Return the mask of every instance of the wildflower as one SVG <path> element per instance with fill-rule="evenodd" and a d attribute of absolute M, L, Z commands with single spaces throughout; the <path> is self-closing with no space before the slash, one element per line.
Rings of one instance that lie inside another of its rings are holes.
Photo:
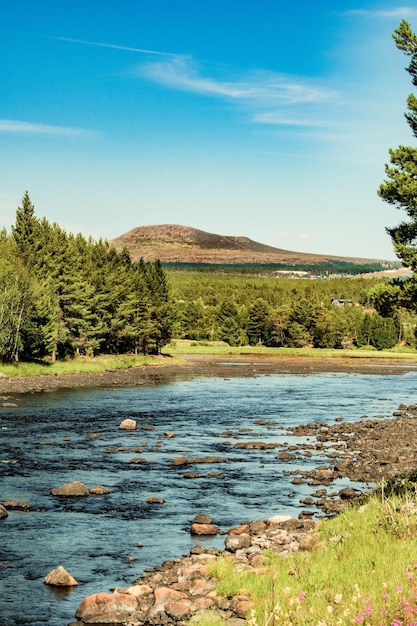
<path fill-rule="evenodd" d="M 283 594 L 288 595 L 291 593 L 291 588 L 288 586 L 284 588 L 283 587 L 282 592 Z"/>
<path fill-rule="evenodd" d="M 340 605 L 343 599 L 343 595 L 340 593 L 339 593 L 335 595 L 333 599 L 334 603 Z"/>
<path fill-rule="evenodd" d="M 356 583 L 355 582 L 354 589 L 354 593 L 352 597 L 353 602 L 357 602 L 361 597 L 361 593 L 359 587 L 360 586 Z"/>
<path fill-rule="evenodd" d="M 305 595 L 302 591 L 298 596 L 298 598 L 297 598 L 300 603 L 304 601 L 306 596 Z"/>
<path fill-rule="evenodd" d="M 330 605 L 328 605 L 327 608 L 327 612 L 328 614 L 332 614 L 333 612 L 333 607 Z"/>
<path fill-rule="evenodd" d="M 403 592 L 403 589 L 401 585 L 397 585 L 396 588 L 397 593 L 399 593 Z"/>

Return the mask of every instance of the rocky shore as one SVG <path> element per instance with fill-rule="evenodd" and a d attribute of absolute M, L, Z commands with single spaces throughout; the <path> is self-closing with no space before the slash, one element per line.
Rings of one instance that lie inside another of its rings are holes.
<path fill-rule="evenodd" d="M 172 561 L 168 561 L 157 567 L 148 569 L 131 587 L 123 589 L 118 588 L 112 593 L 98 593 L 84 599 L 76 610 L 77 622 L 73 622 L 68 626 L 81 626 L 85 624 L 118 624 L 128 626 L 163 625 L 180 625 L 191 619 L 197 621 L 200 614 L 210 610 L 231 626 L 243 625 L 253 606 L 250 597 L 243 592 L 233 597 L 227 597 L 217 593 L 215 587 L 216 580 L 209 576 L 208 564 L 220 556 L 234 560 L 235 568 L 263 575 L 266 571 L 263 554 L 267 549 L 284 556 L 297 551 L 310 549 L 316 539 L 315 523 L 310 520 L 298 520 L 285 516 L 278 516 L 266 521 L 255 521 L 230 529 L 226 537 L 224 550 L 196 546 L 188 556 Z"/>
<path fill-rule="evenodd" d="M 243 593 L 232 598 L 219 595 L 215 589 L 215 580 L 210 578 L 207 566 L 212 560 L 222 556 L 233 560 L 237 568 L 261 574 L 265 573 L 264 552 L 269 549 L 283 556 L 301 550 L 311 549 L 317 539 L 316 530 L 318 522 L 312 521 L 313 511 L 306 509 L 301 512 L 298 520 L 281 515 L 267 520 L 247 522 L 227 532 L 224 551 L 198 546 L 192 549 L 190 555 L 148 570 L 128 589 L 115 589 L 113 593 L 98 593 L 84 599 L 76 611 L 77 621 L 69 626 L 80 626 L 92 623 L 109 623 L 127 626 L 164 625 L 182 625 L 188 620 L 198 621 L 199 613 L 209 610 L 214 611 L 226 622 L 233 626 L 244 624 L 252 608 L 251 599 Z M 299 446 L 305 451 L 312 445 L 324 450 L 328 446 L 329 463 L 312 471 L 294 471 L 294 481 L 302 481 L 318 488 L 305 503 L 323 509 L 323 517 L 329 517 L 341 511 L 348 503 L 362 495 L 363 483 L 367 483 L 363 492 L 369 491 L 369 485 L 407 475 L 417 469 L 417 405 L 400 405 L 390 419 L 367 419 L 351 424 L 337 423 L 328 427 L 320 423 L 301 425 L 288 430 L 291 434 L 310 437 L 314 443 Z M 332 491 L 333 480 L 346 476 L 362 488 L 349 487 Z"/>
<path fill-rule="evenodd" d="M 259 574 L 265 573 L 264 551 L 271 550 L 283 556 L 299 550 L 308 550 L 315 543 L 317 522 L 312 517 L 330 517 L 338 512 L 351 501 L 369 491 L 376 483 L 409 474 L 417 469 L 417 406 L 401 404 L 391 416 L 359 417 L 356 423 L 344 423 L 342 418 L 331 426 L 318 422 L 288 428 L 288 434 L 299 438 L 301 443 L 279 448 L 277 459 L 295 459 L 319 454 L 324 463 L 313 470 L 296 469 L 288 471 L 294 484 L 307 483 L 311 488 L 311 495 L 300 502 L 305 506 L 297 519 L 280 516 L 271 519 L 246 522 L 226 533 L 224 550 L 195 546 L 188 555 L 146 570 L 144 574 L 128 588 L 97 593 L 84 599 L 79 606 L 72 626 L 91 624 L 118 624 L 126 626 L 137 626 L 167 624 L 180 626 L 188 620 L 197 620 L 200 613 L 211 609 L 230 625 L 239 626 L 245 622 L 252 608 L 250 598 L 243 593 L 232 598 L 219 595 L 215 589 L 215 581 L 209 576 L 208 565 L 220 556 L 233 560 L 237 568 L 250 570 Z M 239 357 L 239 364 L 211 357 L 199 359 L 187 359 L 183 366 L 144 367 L 95 375 L 44 376 L 13 379 L 0 378 L 0 392 L 4 406 L 19 400 L 16 394 L 82 386 L 114 386 L 158 384 L 177 378 L 182 379 L 199 375 L 234 376 L 280 373 L 306 374 L 321 371 L 349 371 L 373 373 L 400 373 L 417 368 L 414 363 L 346 360 L 320 360 L 289 358 L 270 361 Z M 248 449 L 269 450 L 272 444 L 258 440 L 240 441 L 234 445 Z M 337 489 L 334 482 L 341 478 L 351 479 L 352 486 Z"/>

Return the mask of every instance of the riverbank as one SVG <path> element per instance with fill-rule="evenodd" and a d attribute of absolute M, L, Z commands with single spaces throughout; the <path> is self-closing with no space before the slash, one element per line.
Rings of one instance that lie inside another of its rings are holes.
<path fill-rule="evenodd" d="M 417 548 L 417 507 L 415 489 L 410 489 L 399 498 L 388 491 L 361 498 L 361 506 L 349 507 L 349 501 L 361 495 L 359 489 L 342 489 L 329 500 L 324 485 L 331 487 L 333 480 L 343 475 L 359 482 L 392 480 L 417 469 L 417 406 L 400 405 L 391 420 L 368 420 L 352 424 L 337 424 L 328 428 L 315 424 L 288 429 L 295 435 L 315 437 L 317 447 L 329 442 L 345 447 L 345 458 L 314 471 L 301 473 L 310 485 L 321 485 L 314 496 L 332 504 L 326 511 L 332 516 L 337 512 L 340 516 L 323 524 L 312 521 L 309 511 L 303 511 L 297 519 L 279 515 L 269 519 L 246 522 L 227 531 L 224 550 L 195 546 L 188 555 L 149 569 L 128 588 L 115 588 L 112 593 L 97 593 L 83 599 L 76 612 L 77 621 L 69 626 L 80 626 L 91 623 L 114 623 L 126 626 L 166 625 L 183 626 L 191 620 L 206 626 L 243 626 L 249 620 L 251 624 L 290 623 L 295 626 L 312 623 L 334 626 L 347 623 L 378 625 L 382 623 L 411 624 L 410 617 L 417 615 L 415 576 L 416 565 L 411 557 Z M 212 526 L 209 519 L 193 519 L 193 526 Z"/>
<path fill-rule="evenodd" d="M 222 530 L 247 519 L 267 519 L 272 511 L 285 512 L 285 494 L 296 503 L 294 517 L 300 512 L 300 504 L 307 494 L 317 503 L 325 499 L 330 507 L 346 497 L 338 494 L 343 485 L 332 480 L 340 470 L 360 467 L 359 448 L 368 454 L 370 466 L 386 472 L 389 467 L 400 471 L 406 458 L 412 462 L 416 454 L 414 447 L 407 444 L 417 440 L 413 427 L 416 420 L 403 409 L 397 411 L 400 402 L 414 403 L 415 373 L 414 365 L 410 363 L 411 373 L 407 374 L 403 362 L 388 365 L 395 375 L 387 377 L 332 375 L 336 371 L 335 362 L 305 358 L 276 360 L 271 363 L 240 354 L 238 359 L 214 357 L 194 357 L 173 368 L 171 375 L 189 379 L 185 385 L 173 385 L 171 389 L 126 389 L 91 390 L 97 399 L 90 406 L 96 408 L 99 396 L 109 397 L 111 403 L 103 412 L 104 419 L 99 422 L 92 411 L 83 409 L 83 399 L 91 392 L 52 394 L 34 394 L 40 397 L 15 397 L 10 401 L 20 405 L 18 410 L 4 410 L 3 437 L 5 445 L 21 421 L 23 436 L 15 455 L 4 447 L 4 460 L 16 458 L 20 464 L 10 465 L 10 472 L 24 470 L 23 461 L 34 449 L 33 458 L 41 465 L 61 470 L 61 460 L 68 459 L 70 454 L 79 461 L 64 465 L 65 474 L 52 482 L 51 477 L 46 477 L 46 493 L 50 485 L 65 483 L 69 479 L 84 479 L 87 485 L 104 484 L 112 490 L 106 501 L 89 499 L 84 503 L 69 501 L 48 503 L 54 516 L 61 520 L 47 525 L 67 529 L 73 511 L 74 520 L 87 517 L 84 513 L 95 511 L 92 536 L 85 540 L 89 553 L 85 562 L 91 570 L 107 566 L 109 574 L 104 584 L 95 584 L 94 571 L 83 572 L 73 554 L 72 543 L 68 543 L 68 549 L 58 558 L 47 559 L 47 567 L 37 567 L 37 572 L 47 573 L 51 567 L 62 563 L 81 583 L 72 598 L 78 597 L 70 616 L 82 598 L 99 590 L 106 591 L 116 585 L 130 585 L 135 578 L 133 571 L 154 566 L 154 576 L 169 575 L 169 565 L 157 565 L 165 559 L 174 559 L 190 550 L 189 523 L 197 511 L 211 513 Z M 163 552 L 148 554 L 157 529 L 155 544 L 174 543 L 174 528 L 180 514 L 176 503 L 182 499 L 177 491 L 172 503 L 168 494 L 159 493 L 155 481 L 155 457 L 160 454 L 161 443 L 163 455 L 158 460 L 160 468 L 164 467 L 163 485 L 171 478 L 176 489 L 186 483 L 186 491 L 196 495 L 188 504 L 180 525 L 187 545 L 168 554 Z M 125 413 L 117 399 L 121 393 L 135 398 L 135 410 L 130 406 L 128 415 L 137 418 L 139 442 L 148 441 L 144 453 L 149 465 L 123 463 L 123 455 L 133 451 L 133 444 L 125 442 L 127 435 L 116 435 L 114 430 Z M 166 497 L 166 502 L 159 512 L 149 513 L 152 530 L 147 536 L 138 520 L 143 518 L 135 513 L 126 545 L 117 533 L 117 526 L 125 522 L 130 491 L 136 501 L 149 493 Z M 211 468 L 167 465 L 180 451 L 189 452 L 188 456 L 199 458 L 208 453 L 241 457 L 235 472 L 233 462 L 219 467 L 227 477 L 209 478 Z M 240 479 L 239 491 L 245 494 L 245 506 L 230 522 L 222 514 L 234 497 L 230 490 L 236 478 Z M 341 362 L 339 371 L 353 373 L 358 366 L 368 373 L 387 373 L 387 361 L 374 363 L 351 359 L 345 367 Z M 50 405 L 50 418 L 39 420 L 41 413 L 33 419 L 42 428 L 29 431 L 30 423 L 24 419 L 24 405 L 36 407 L 42 404 Z M 196 450 L 197 440 L 185 445 L 183 437 L 187 431 L 216 435 L 215 448 Z M 276 487 L 281 472 L 288 475 L 286 486 L 276 491 L 275 506 L 262 511 L 259 507 L 263 494 L 272 492 Z M 403 445 L 405 451 L 398 450 L 398 460 L 380 457 L 377 464 L 374 452 L 381 443 L 380 437 L 391 452 L 391 441 Z M 188 391 L 188 397 L 197 399 L 190 412 L 180 411 L 175 399 L 182 386 Z M 113 537 L 112 546 L 118 558 L 101 558 L 101 543 L 103 535 Z M 173 426 L 171 419 L 172 414 L 183 418 L 185 431 L 180 429 L 180 421 L 176 421 L 177 438 L 164 440 L 162 434 Z M 221 397 L 223 402 L 207 421 L 205 407 L 214 403 L 215 397 L 204 393 L 205 389 L 216 389 L 216 397 Z M 147 366 L 144 371 L 155 381 L 165 382 L 162 366 Z M 41 487 L 36 465 L 28 464 L 28 488 L 36 483 L 37 492 Z M 57 430 L 57 415 L 62 426 L 67 424 L 67 418 L 78 413 L 80 417 L 80 427 L 72 425 L 69 431 Z M 137 557 L 136 565 L 132 565 L 132 575 L 125 578 L 126 565 L 119 566 L 120 557 Z M 135 484 L 141 477 L 153 480 L 147 491 L 131 487 L 133 471 Z M 36 537 L 43 536 L 39 522 L 48 519 L 41 503 L 42 512 L 35 526 Z M 219 492 L 222 496 L 209 500 L 205 494 L 218 488 L 213 482 L 225 485 Z M 356 389 L 353 395 L 342 395 L 343 381 Z M 90 455 L 97 479 L 83 465 Z M 209 376 L 216 376 L 217 380 L 191 379 L 203 371 Z M 356 409 L 351 411 L 353 397 L 367 398 Z M 274 421 L 289 414 L 293 417 L 280 428 Z M 358 440 L 353 448 L 348 445 L 354 429 L 358 429 Z M 9 530 L 21 520 L 12 512 L 9 518 Z M 164 394 L 163 403 L 150 403 L 151 395 Z M 139 555 L 132 549 L 138 538 L 144 543 Z M 329 374 L 308 376 L 314 366 Z M 302 473 L 303 469 L 316 469 L 319 474 L 313 476 Z M 299 488 L 288 484 L 297 479 L 307 483 Z M 31 595 L 36 595 L 41 578 L 32 585 Z M 185 477 L 184 469 L 192 469 L 197 478 Z M 256 379 L 238 381 L 231 378 L 235 373 L 237 377 L 248 376 Z M 279 450 L 268 450 L 264 444 L 279 444 Z M 65 616 L 67 621 L 39 621 L 39 626 L 45 623 L 66 623 L 70 620 Z M 326 429 L 325 424 L 340 427 L 340 432 Z M 142 430 L 141 426 L 156 425 L 155 431 Z M 117 468 L 113 477 L 109 475 L 110 467 L 114 462 Z M 34 495 L 32 504 L 35 515 L 39 506 Z M 61 399 L 65 400 L 69 407 L 55 407 Z M 115 444 L 127 447 L 125 453 L 117 451 Z M 403 420 L 406 426 L 398 430 L 400 437 L 396 436 L 397 427 Z M 249 489 L 256 500 L 256 509 L 252 505 Z M 122 372 L 119 387 L 124 387 L 125 377 Z M 255 404 L 260 410 L 250 415 L 250 410 Z M 14 491 L 8 487 L 5 495 L 12 497 Z M 279 458 L 278 452 L 288 456 L 289 461 Z M 197 432 L 197 424 L 190 416 L 200 421 L 201 428 Z M 303 502 L 303 507 L 313 510 L 314 506 Z M 40 461 L 41 448 L 44 452 L 45 463 Z M 268 485 L 262 482 L 268 475 L 271 479 Z M 6 573 L 9 581 L 13 572 L 10 568 Z M 102 518 L 106 531 L 99 530 Z M 20 534 L 19 542 L 30 536 Z M 215 542 L 216 547 L 224 540 L 220 537 Z M 123 522 L 117 519 L 117 512 L 121 513 Z M 276 372 L 285 376 L 267 376 Z M 138 384 L 146 384 L 142 375 Z M 321 390 L 316 400 L 314 390 Z M 392 421 L 392 431 L 385 425 Z M 388 381 L 382 385 L 377 382 L 383 379 Z M 243 471 L 247 463 L 250 472 Z M 356 484 L 361 489 L 369 485 Z M 246 402 L 237 403 L 241 396 Z M 140 401 L 146 395 L 146 404 Z M 293 430 L 298 423 L 300 431 Z M 184 585 L 182 580 L 173 584 Z M 233 410 L 237 418 L 232 421 Z M 352 419 L 357 423 L 351 428 Z M 191 588 L 196 591 L 199 583 Z M 289 376 L 290 372 L 301 375 Z M 170 505 L 176 512 L 171 514 Z M 230 393 L 236 387 L 236 394 Z M 310 489 L 309 483 L 316 485 Z"/>
<path fill-rule="evenodd" d="M 0 375 L 0 394 L 16 394 L 84 387 L 117 387 L 161 384 L 176 379 L 184 379 L 201 376 L 213 376 L 226 377 L 280 374 L 299 374 L 306 375 L 321 372 L 342 372 L 380 374 L 399 374 L 404 372 L 417 370 L 417 362 L 415 358 L 389 356 L 383 358 L 377 357 L 349 356 L 325 357 L 321 356 L 241 354 L 237 355 L 183 355 L 180 360 L 165 356 L 156 357 L 153 364 L 134 367 L 127 369 L 112 369 L 97 373 L 47 374 L 8 377 Z"/>

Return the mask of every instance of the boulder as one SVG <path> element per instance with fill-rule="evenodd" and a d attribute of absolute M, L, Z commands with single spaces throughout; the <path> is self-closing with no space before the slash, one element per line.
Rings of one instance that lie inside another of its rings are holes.
<path fill-rule="evenodd" d="M 51 489 L 49 493 L 53 496 L 70 497 L 83 497 L 89 495 L 89 491 L 83 483 L 78 481 L 73 481 L 75 482 L 65 484 L 60 487 Z"/>
<path fill-rule="evenodd" d="M 275 443 L 268 443 L 260 441 L 249 441 L 247 442 L 239 442 L 234 445 L 234 448 L 239 449 L 247 449 L 252 450 L 250 449 L 261 450 L 274 449 L 279 445 Z"/>
<path fill-rule="evenodd" d="M 138 608 L 138 603 L 135 597 L 126 593 L 115 593 L 111 594 L 105 593 L 98 593 L 87 597 L 81 602 L 76 611 L 76 618 L 87 624 L 124 624 L 130 620 Z"/>
<path fill-rule="evenodd" d="M 197 472 L 193 471 L 189 472 L 185 472 L 183 475 L 183 478 L 190 479 L 195 479 L 199 477 L 199 475 Z"/>
<path fill-rule="evenodd" d="M 287 461 L 296 459 L 296 456 L 286 451 L 283 451 L 276 457 L 278 460 Z"/>
<path fill-rule="evenodd" d="M 2 505 L 7 509 L 18 510 L 22 510 L 26 511 L 26 510 L 30 509 L 30 503 L 23 501 L 2 500 Z"/>
<path fill-rule="evenodd" d="M 343 499 L 347 499 L 354 498 L 361 492 L 351 487 L 344 487 L 346 488 L 343 488 L 338 492 L 338 496 Z"/>
<path fill-rule="evenodd" d="M 326 468 L 321 468 L 323 469 L 319 469 L 315 472 L 315 476 L 316 480 L 321 481 L 332 481 L 334 477 L 334 474 L 333 470 Z"/>
<path fill-rule="evenodd" d="M 177 456 L 172 460 L 172 464 L 175 465 L 179 466 L 187 464 L 187 462 L 188 462 L 186 457 L 182 455 L 178 455 L 180 456 Z"/>
<path fill-rule="evenodd" d="M 162 504 L 166 501 L 163 498 L 150 496 L 146 498 L 146 502 L 152 504 Z"/>
<path fill-rule="evenodd" d="M 193 518 L 192 523 L 201 524 L 211 524 L 212 520 L 211 516 L 206 514 L 198 514 Z"/>
<path fill-rule="evenodd" d="M 190 464 L 203 464 L 218 463 L 229 462 L 226 460 L 216 456 L 209 455 L 201 458 L 190 458 L 186 461 Z"/>
<path fill-rule="evenodd" d="M 3 505 L 0 504 L 0 519 L 4 519 L 8 517 L 8 513 L 6 509 Z"/>
<path fill-rule="evenodd" d="M 215 535 L 219 533 L 219 529 L 213 524 L 207 523 L 192 523 L 190 530 L 191 535 Z"/>
<path fill-rule="evenodd" d="M 98 485 L 94 485 L 89 491 L 90 495 L 105 495 L 110 493 L 110 490 L 106 487 Z"/>
<path fill-rule="evenodd" d="M 230 552 L 235 552 L 242 549 L 247 548 L 251 546 L 251 540 L 250 535 L 246 533 L 236 534 L 232 533 L 227 536 L 225 540 L 225 548 Z"/>
<path fill-rule="evenodd" d="M 137 424 L 135 420 L 127 418 L 120 423 L 119 428 L 119 429 L 126 430 L 136 430 L 137 426 Z"/>
<path fill-rule="evenodd" d="M 53 570 L 45 577 L 44 582 L 45 584 L 53 586 L 66 587 L 70 587 L 77 586 L 78 582 L 61 566 L 59 566 Z"/>
<path fill-rule="evenodd" d="M 164 437 L 167 438 L 172 438 L 176 437 L 176 433 L 173 431 L 165 431 L 164 433 Z"/>
<path fill-rule="evenodd" d="M 171 603 L 175 603 L 187 601 L 188 598 L 187 594 L 168 587 L 160 587 L 154 590 L 154 605 L 149 613 L 149 618 L 154 618 L 160 613 L 164 613 L 167 605 L 173 606 Z M 170 613 L 175 613 L 172 609 Z"/>

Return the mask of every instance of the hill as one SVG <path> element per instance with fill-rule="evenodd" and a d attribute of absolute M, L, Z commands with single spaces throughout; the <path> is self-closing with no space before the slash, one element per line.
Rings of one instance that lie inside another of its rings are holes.
<path fill-rule="evenodd" d="M 134 260 L 142 258 L 146 261 L 153 261 L 158 258 L 164 263 L 207 264 L 231 265 L 242 264 L 271 264 L 295 266 L 305 266 L 315 264 L 326 264 L 334 262 L 361 265 L 376 263 L 391 266 L 396 264 L 381 260 L 375 259 L 304 253 L 285 250 L 277 248 L 254 241 L 247 237 L 239 236 L 226 236 L 210 233 L 190 227 L 170 224 L 138 227 L 110 241 L 116 248 L 120 249 L 126 246 Z"/>

